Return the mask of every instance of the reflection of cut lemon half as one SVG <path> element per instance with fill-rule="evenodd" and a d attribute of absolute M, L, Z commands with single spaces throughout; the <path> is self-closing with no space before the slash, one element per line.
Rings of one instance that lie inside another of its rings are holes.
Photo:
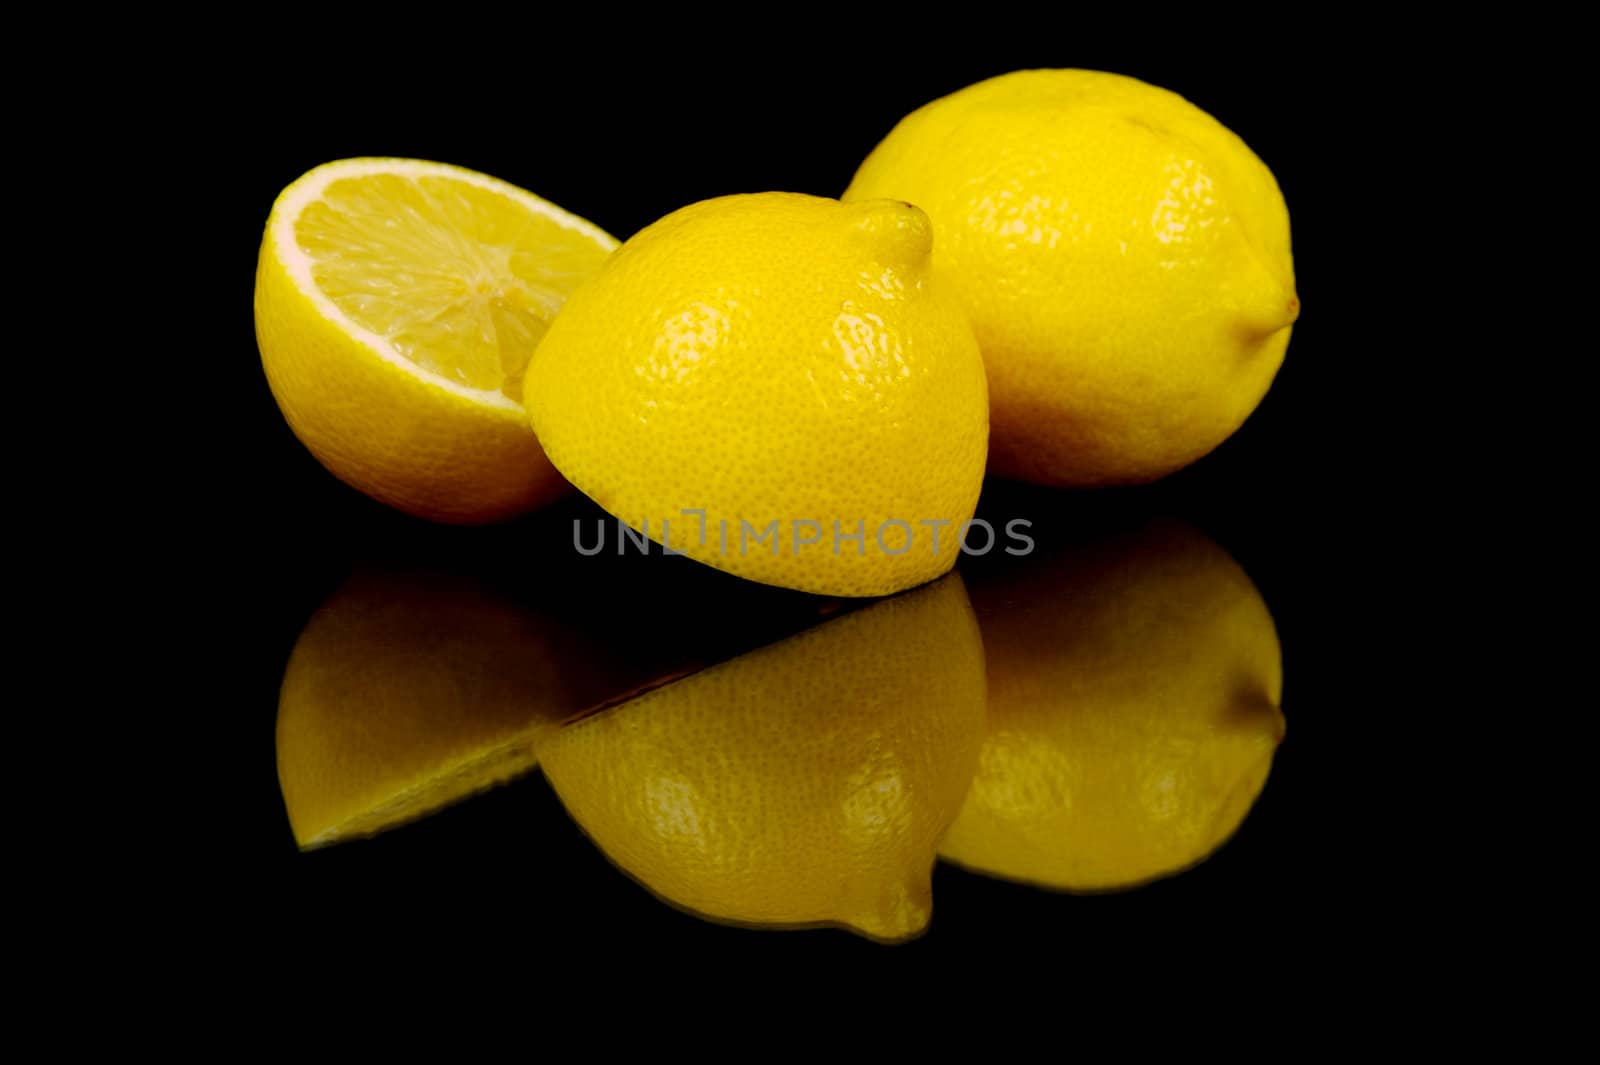
<path fill-rule="evenodd" d="M 953 574 L 909 593 L 887 599 L 668 685 L 560 730 L 545 746 L 540 764 L 569 813 L 610 859 L 660 897 L 705 918 L 761 926 L 838 925 L 880 940 L 902 940 L 923 931 L 931 914 L 931 875 L 937 841 L 959 809 L 973 772 L 984 727 L 984 655 L 961 578 Z"/>
<path fill-rule="evenodd" d="M 1241 824 L 1265 784 L 1283 730 L 1281 653 L 1272 618 L 1249 578 L 1217 544 L 1185 526 L 1158 524 L 1119 540 L 1042 555 L 1014 573 L 972 584 L 988 664 L 989 731 L 971 793 L 941 846 L 941 857 L 974 871 L 1060 890 L 1103 891 L 1129 887 L 1191 867 L 1217 849 Z"/>
<path fill-rule="evenodd" d="M 422 816 L 534 768 L 542 739 L 586 699 L 572 651 L 558 646 L 562 635 L 552 622 L 494 598 L 471 583 L 442 576 L 367 574 L 350 579 L 318 610 L 296 643 L 283 678 L 277 726 L 278 773 L 295 840 L 306 849 L 371 835 Z"/>
<path fill-rule="evenodd" d="M 513 185 L 468 170 L 411 159 L 352 159 L 317 167 L 283 190 L 274 206 L 261 249 L 254 301 L 258 342 L 270 387 L 294 432 L 329 470 L 359 490 L 409 513 L 437 520 L 472 523 L 510 516 L 550 500 L 567 487 L 544 456 L 520 403 L 528 358 L 571 291 L 598 268 L 617 242 L 598 228 Z"/>

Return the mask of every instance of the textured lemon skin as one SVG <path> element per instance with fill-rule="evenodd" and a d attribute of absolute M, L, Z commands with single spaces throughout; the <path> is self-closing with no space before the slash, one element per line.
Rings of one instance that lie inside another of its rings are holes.
<path fill-rule="evenodd" d="M 295 840 L 305 849 L 367 836 L 415 819 L 535 767 L 539 744 L 584 697 L 573 688 L 574 657 L 550 622 L 497 599 L 470 582 L 440 575 L 367 573 L 349 579 L 313 616 L 292 650 L 281 687 L 276 733 L 279 782 Z"/>
<path fill-rule="evenodd" d="M 1152 481 L 1207 454 L 1239 427 L 1264 397 L 1283 359 L 1300 305 L 1295 291 L 1287 209 L 1272 173 L 1234 133 L 1178 95 L 1127 77 L 1082 70 L 1034 70 L 989 79 L 929 104 L 903 119 L 861 165 L 844 199 L 895 197 L 921 206 L 935 224 L 935 271 L 950 282 L 971 318 L 988 369 L 991 400 L 991 472 L 1040 483 L 1082 486 Z"/>
<path fill-rule="evenodd" d="M 860 596 L 892 593 L 940 576 L 957 558 L 956 529 L 974 513 L 987 449 L 987 392 L 981 359 L 965 317 L 927 274 L 930 233 L 923 213 L 896 202 L 852 204 L 796 194 L 768 193 L 713 199 L 674 212 L 632 237 L 569 299 L 530 361 L 524 398 L 534 427 L 554 465 L 585 494 L 630 525 L 702 562 L 753 580 L 823 594 Z M 776 520 L 779 544 L 752 539 Z M 741 541 L 742 521 L 754 531 Z M 795 545 L 820 534 L 820 544 Z"/>
<path fill-rule="evenodd" d="M 1281 653 L 1271 617 L 1247 576 L 1217 545 L 1184 526 L 1160 524 L 1127 539 L 1050 558 L 1012 579 L 973 587 L 989 669 L 989 730 L 972 790 L 939 850 L 943 858 L 975 871 L 1059 890 L 1090 892 L 1126 888 L 1191 867 L 1219 847 L 1243 820 L 1265 783 L 1277 745 L 1283 736 Z"/>
<path fill-rule="evenodd" d="M 958 810 L 974 770 L 984 727 L 983 654 L 976 624 L 958 574 L 868 607 L 655 691 L 562 730 L 543 750 L 542 768 L 570 814 L 614 863 L 667 901 L 709 919 L 761 926 L 839 925 L 878 940 L 901 940 L 921 932 L 931 915 L 931 872 L 937 840 Z"/>
<path fill-rule="evenodd" d="M 293 279 L 274 233 L 282 211 L 302 182 L 318 180 L 328 169 L 385 162 L 410 167 L 416 160 L 347 160 L 311 171 L 281 193 L 269 219 L 258 262 L 254 302 L 256 332 L 262 363 L 271 390 L 292 431 L 322 464 L 345 483 L 394 508 L 428 520 L 460 524 L 492 522 L 512 517 L 558 498 L 571 489 L 549 463 L 523 412 L 514 403 L 488 404 L 432 382 L 425 375 L 383 357 L 351 332 L 347 323 L 324 314 Z M 430 174 L 465 174 L 522 198 L 532 194 L 482 175 L 438 164 L 423 164 Z"/>

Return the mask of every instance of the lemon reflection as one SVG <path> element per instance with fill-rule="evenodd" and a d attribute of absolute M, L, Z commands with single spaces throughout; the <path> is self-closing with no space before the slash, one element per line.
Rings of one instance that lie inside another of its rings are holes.
<path fill-rule="evenodd" d="M 468 579 L 433 574 L 368 572 L 352 577 L 327 600 L 304 629 L 290 656 L 280 694 L 276 735 L 279 781 L 296 842 L 306 849 L 371 835 L 419 817 L 533 768 L 540 743 L 563 720 L 597 697 L 604 671 L 552 620 L 498 598 Z"/>
<path fill-rule="evenodd" d="M 1216 849 L 1241 823 L 1265 783 L 1276 746 L 1283 736 L 1281 655 L 1272 619 L 1250 579 L 1222 549 L 1192 528 L 1161 523 L 1119 540 L 1037 556 L 1011 574 L 971 585 L 988 663 L 989 728 L 971 793 L 940 848 L 941 857 L 974 871 L 1060 890 L 1103 891 L 1133 886 L 1190 867 Z"/>
<path fill-rule="evenodd" d="M 955 574 L 918 590 L 881 601 L 653 691 L 560 730 L 541 752 L 541 767 L 570 814 L 611 860 L 661 898 L 709 919 L 764 926 L 838 925 L 879 940 L 902 940 L 923 930 L 931 912 L 931 873 L 938 839 L 955 816 L 971 781 L 983 737 L 985 688 L 982 643 L 964 587 Z"/>

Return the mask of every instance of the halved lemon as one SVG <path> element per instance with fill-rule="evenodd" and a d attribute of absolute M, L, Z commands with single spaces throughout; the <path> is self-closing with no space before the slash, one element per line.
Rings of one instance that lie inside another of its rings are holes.
<path fill-rule="evenodd" d="M 295 434 L 327 468 L 346 483 L 402 511 L 441 522 L 476 523 L 511 517 L 559 496 L 569 488 L 545 457 L 519 399 L 526 362 L 569 293 L 598 268 L 618 242 L 598 227 L 506 182 L 468 170 L 419 160 L 369 158 L 330 162 L 303 175 L 280 194 L 271 212 L 261 249 L 255 291 L 255 323 L 262 361 L 271 390 Z"/>
<path fill-rule="evenodd" d="M 601 667 L 552 615 L 505 600 L 475 581 L 438 573 L 363 571 L 353 576 L 320 607 L 295 643 L 282 679 L 277 724 L 277 765 L 284 803 L 298 845 L 308 849 L 379 834 L 532 770 L 544 740 L 600 688 Z"/>

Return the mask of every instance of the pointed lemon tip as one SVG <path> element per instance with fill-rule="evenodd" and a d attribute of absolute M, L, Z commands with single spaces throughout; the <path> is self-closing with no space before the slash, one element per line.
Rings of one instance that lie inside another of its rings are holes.
<path fill-rule="evenodd" d="M 881 253 L 908 263 L 921 263 L 931 255 L 933 238 L 931 222 L 925 212 L 914 205 L 899 200 L 879 199 L 858 202 L 850 205 L 856 213 L 855 228 Z"/>
<path fill-rule="evenodd" d="M 898 942 L 913 938 L 925 931 L 931 918 L 932 904 L 931 878 L 925 877 L 919 881 L 914 880 L 887 890 L 874 909 L 857 915 L 846 923 L 849 928 L 871 939 L 882 942 Z"/>
<path fill-rule="evenodd" d="M 1276 326 L 1270 329 L 1267 335 L 1289 328 L 1297 322 L 1301 308 L 1301 304 L 1297 294 L 1291 290 L 1287 297 L 1281 301 Z"/>
<path fill-rule="evenodd" d="M 1241 307 L 1237 325 L 1243 337 L 1252 340 L 1262 340 L 1294 325 L 1299 317 L 1301 305 L 1298 295 L 1291 291 L 1286 294 L 1275 286 L 1275 291 L 1265 290 Z"/>
<path fill-rule="evenodd" d="M 1217 721 L 1218 727 L 1234 741 L 1271 752 L 1281 744 L 1286 734 L 1286 719 L 1281 709 L 1273 699 L 1264 693 L 1241 694 L 1223 709 Z"/>

